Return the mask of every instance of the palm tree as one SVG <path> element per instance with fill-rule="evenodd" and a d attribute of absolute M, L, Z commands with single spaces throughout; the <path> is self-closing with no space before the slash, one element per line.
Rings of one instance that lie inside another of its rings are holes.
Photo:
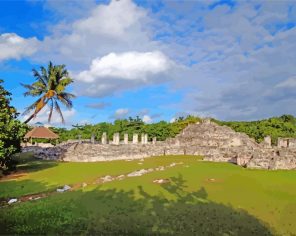
<path fill-rule="evenodd" d="M 24 116 L 34 110 L 33 114 L 24 122 L 27 123 L 33 118 L 47 105 L 49 106 L 50 110 L 48 118 L 48 122 L 50 122 L 52 116 L 53 110 L 56 110 L 60 116 L 63 123 L 64 123 L 64 118 L 60 108 L 59 102 L 66 106 L 68 109 L 72 108 L 72 103 L 71 99 L 76 97 L 73 94 L 65 92 L 67 86 L 71 84 L 74 80 L 69 77 L 69 74 L 64 65 L 54 65 L 50 61 L 47 69 L 41 65 L 40 72 L 33 68 L 33 75 L 36 80 L 33 84 L 29 85 L 25 84 L 21 84 L 28 90 L 24 94 L 24 96 L 28 96 L 39 97 L 34 103 L 25 109 Z"/>

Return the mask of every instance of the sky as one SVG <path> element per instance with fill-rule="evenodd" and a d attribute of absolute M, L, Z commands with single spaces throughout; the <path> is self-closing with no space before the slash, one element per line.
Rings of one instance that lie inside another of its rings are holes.
<path fill-rule="evenodd" d="M 217 1 L 213 0 L 199 1 L 118 0 L 113 1 L 77 0 L 37 0 L 9 1 L 1 0 L 0 5 L 0 79 L 4 79 L 4 85 L 13 95 L 12 103 L 20 113 L 33 102 L 33 98 L 23 96 L 25 90 L 19 83 L 34 83 L 32 69 L 47 65 L 50 60 L 56 65 L 65 64 L 74 82 L 68 91 L 75 94 L 73 110 L 62 109 L 66 122 L 62 125 L 58 115 L 54 115 L 51 124 L 68 127 L 74 124 L 91 124 L 104 121 L 111 122 L 117 119 L 139 116 L 147 123 L 156 122 L 162 120 L 171 121 L 180 116 L 193 115 L 228 120 L 253 120 L 288 114 L 296 115 L 296 1 Z M 31 123 L 40 122 L 47 124 L 48 109 L 44 108 Z M 19 116 L 23 121 L 26 116 Z"/>

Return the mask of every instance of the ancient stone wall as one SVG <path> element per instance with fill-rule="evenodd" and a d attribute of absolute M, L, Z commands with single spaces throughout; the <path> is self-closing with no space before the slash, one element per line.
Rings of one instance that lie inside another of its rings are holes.
<path fill-rule="evenodd" d="M 296 149 L 279 147 L 271 147 L 269 138 L 265 139 L 264 144 L 259 144 L 245 134 L 236 132 L 230 128 L 225 126 L 220 126 L 208 120 L 205 122 L 190 125 L 183 130 L 180 134 L 163 142 L 160 142 L 153 138 L 153 142 L 148 142 L 148 137 L 145 133 L 140 135 L 141 141 L 138 140 L 138 134 L 133 134 L 133 141 L 129 143 L 127 135 L 124 135 L 124 139 L 121 143 L 119 139 L 119 134 L 115 134 L 112 141 L 108 144 L 105 135 L 100 144 L 88 142 L 89 143 L 70 143 L 66 145 L 61 145 L 45 151 L 54 153 L 56 148 L 58 155 L 48 154 L 47 159 L 56 158 L 66 161 L 87 162 L 144 158 L 153 156 L 170 155 L 202 155 L 206 161 L 225 162 L 231 162 L 246 167 L 252 168 L 275 169 L 296 169 Z"/>

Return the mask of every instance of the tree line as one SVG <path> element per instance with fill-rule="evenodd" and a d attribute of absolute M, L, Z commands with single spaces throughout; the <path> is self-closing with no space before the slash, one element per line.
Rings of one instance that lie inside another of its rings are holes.
<path fill-rule="evenodd" d="M 139 134 L 144 133 L 148 134 L 149 141 L 151 141 L 153 137 L 156 137 L 158 141 L 164 141 L 165 139 L 174 137 L 179 134 L 181 130 L 185 128 L 188 124 L 195 123 L 201 120 L 199 117 L 191 116 L 184 117 L 180 117 L 174 122 L 161 121 L 156 123 L 148 124 L 144 123 L 142 119 L 138 117 L 132 118 L 115 120 L 113 123 L 109 122 L 103 122 L 96 124 L 75 125 L 70 129 L 51 127 L 50 129 L 59 135 L 59 142 L 70 140 L 68 139 L 78 139 L 79 136 L 82 139 L 90 139 L 93 134 L 96 140 L 100 140 L 104 132 L 106 132 L 109 140 L 112 140 L 114 133 L 120 133 L 120 138 L 123 139 L 124 132 L 125 133 L 129 134 L 129 139 L 132 140 L 132 134 L 135 133 Z"/>

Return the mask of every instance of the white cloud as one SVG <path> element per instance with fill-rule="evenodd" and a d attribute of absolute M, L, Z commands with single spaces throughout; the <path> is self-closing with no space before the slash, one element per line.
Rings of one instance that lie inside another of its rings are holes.
<path fill-rule="evenodd" d="M 295 76 L 288 78 L 288 79 L 281 82 L 274 87 L 278 88 L 286 88 L 295 89 L 296 87 L 296 76 Z"/>
<path fill-rule="evenodd" d="M 19 59 L 26 56 L 29 56 L 36 52 L 39 43 L 37 39 L 35 37 L 26 39 L 21 37 L 18 35 L 14 33 L 5 33 L 0 35 L 0 61 L 4 60 L 13 59 Z"/>
<path fill-rule="evenodd" d="M 130 0 L 124 0 L 118 1 L 114 0 L 107 4 L 100 4 L 93 8 L 93 10 L 86 15 L 71 22 L 62 22 L 52 27 L 52 34 L 46 37 L 42 44 L 41 51 L 42 53 L 35 56 L 35 60 L 42 60 L 46 61 L 50 58 L 59 63 L 71 64 L 72 69 L 79 70 L 83 69 L 90 64 L 93 59 L 99 57 L 103 57 L 111 52 L 120 53 L 126 51 L 148 51 L 155 50 L 157 43 L 152 41 L 148 32 L 145 26 L 149 19 L 147 16 L 146 10 L 138 6 Z"/>
<path fill-rule="evenodd" d="M 48 118 L 50 111 L 49 107 L 47 106 L 39 112 L 36 117 L 32 119 L 32 120 L 28 123 L 32 125 L 38 122 L 40 122 L 44 124 L 45 125 L 63 125 L 60 117 L 58 113 L 54 111 L 52 115 L 51 121 L 52 122 L 48 123 Z M 76 110 L 75 109 L 67 110 L 63 110 L 62 108 L 62 113 L 65 121 L 65 125 L 70 125 L 73 121 L 73 119 L 76 114 Z M 23 121 L 25 121 L 31 114 L 27 115 L 26 114 L 23 118 Z"/>
<path fill-rule="evenodd" d="M 172 123 L 176 122 L 177 119 L 174 117 L 170 119 L 170 123 Z"/>
<path fill-rule="evenodd" d="M 106 77 L 117 78 L 127 80 L 146 80 L 149 75 L 154 75 L 159 73 L 164 72 L 170 68 L 171 63 L 169 59 L 162 53 L 158 51 L 152 52 L 127 52 L 118 54 L 114 53 L 111 53 L 101 58 L 94 59 L 91 64 L 89 70 L 81 72 L 76 78 L 81 81 L 86 82 L 93 82 L 102 78 L 108 78 Z"/>
<path fill-rule="evenodd" d="M 117 119 L 121 119 L 126 118 L 129 113 L 129 109 L 125 108 L 119 108 L 121 109 L 117 109 L 113 115 L 112 118 Z"/>
<path fill-rule="evenodd" d="M 82 33 L 83 32 L 87 34 L 98 35 L 102 35 L 114 37 L 119 37 L 124 36 L 126 31 L 130 28 L 133 27 L 136 22 L 145 15 L 145 12 L 140 10 L 137 6 L 130 1 L 124 0 L 122 1 L 113 1 L 108 5 L 101 5 L 93 10 L 90 16 L 74 23 L 73 28 Z"/>
<path fill-rule="evenodd" d="M 148 123 L 152 123 L 153 120 L 152 119 L 149 115 L 144 115 L 142 119 L 144 121 L 142 122 Z"/>

